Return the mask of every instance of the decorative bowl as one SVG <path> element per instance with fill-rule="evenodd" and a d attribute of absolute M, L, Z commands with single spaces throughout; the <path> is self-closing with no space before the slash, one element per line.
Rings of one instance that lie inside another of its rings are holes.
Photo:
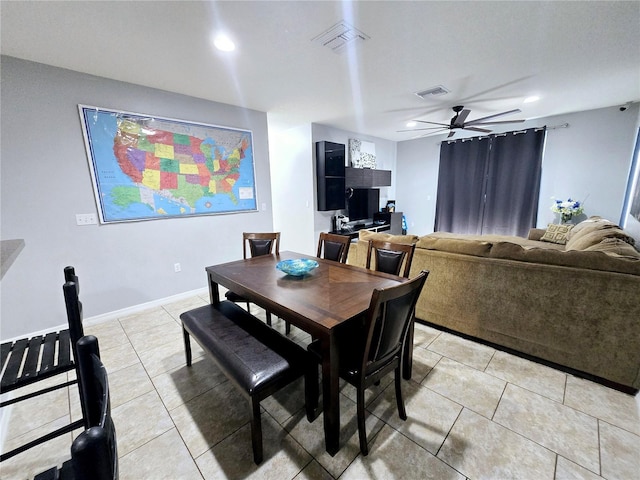
<path fill-rule="evenodd" d="M 310 259 L 303 258 L 299 259 L 293 259 L 283 260 L 279 262 L 276 266 L 277 269 L 289 275 L 296 276 L 303 276 L 309 273 L 314 269 L 318 267 L 318 262 Z"/>

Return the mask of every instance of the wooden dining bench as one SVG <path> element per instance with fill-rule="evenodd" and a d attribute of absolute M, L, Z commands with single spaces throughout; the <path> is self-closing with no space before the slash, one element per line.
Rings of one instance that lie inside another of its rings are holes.
<path fill-rule="evenodd" d="M 305 375 L 305 400 L 307 416 L 310 422 L 315 418 L 319 395 L 317 365 L 306 350 L 267 325 L 232 302 L 224 301 L 214 305 L 208 305 L 185 312 L 180 315 L 182 322 L 187 366 L 191 366 L 192 358 L 190 336 L 207 352 L 224 374 L 248 400 L 251 413 L 251 433 L 254 461 L 257 465 L 262 462 L 263 456 L 260 411 L 260 401 L 268 397 L 301 376 Z"/>

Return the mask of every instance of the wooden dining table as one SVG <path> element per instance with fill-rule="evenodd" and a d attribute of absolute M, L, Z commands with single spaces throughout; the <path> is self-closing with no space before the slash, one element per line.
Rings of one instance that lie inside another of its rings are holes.
<path fill-rule="evenodd" d="M 353 320 L 368 309 L 373 289 L 394 286 L 407 280 L 404 278 L 285 250 L 278 255 L 273 254 L 206 267 L 208 276 L 211 304 L 220 303 L 219 284 L 265 309 L 320 340 L 322 355 L 322 379 L 325 443 L 327 452 L 333 456 L 339 449 L 340 418 L 339 399 L 339 353 L 336 340 L 341 325 Z M 319 266 L 308 274 L 300 277 L 289 276 L 275 268 L 280 260 L 308 258 L 318 261 Z"/>

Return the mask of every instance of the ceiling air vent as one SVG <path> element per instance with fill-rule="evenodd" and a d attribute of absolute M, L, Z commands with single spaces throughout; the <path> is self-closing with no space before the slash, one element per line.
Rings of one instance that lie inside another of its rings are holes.
<path fill-rule="evenodd" d="M 357 29 L 345 21 L 340 21 L 323 33 L 312 39 L 312 42 L 317 43 L 330 49 L 336 53 L 340 53 L 343 51 L 350 45 L 369 39 L 370 37 Z"/>
<path fill-rule="evenodd" d="M 444 95 L 451 92 L 443 86 L 439 85 L 420 92 L 416 92 L 416 95 L 426 100 L 428 97 Z"/>

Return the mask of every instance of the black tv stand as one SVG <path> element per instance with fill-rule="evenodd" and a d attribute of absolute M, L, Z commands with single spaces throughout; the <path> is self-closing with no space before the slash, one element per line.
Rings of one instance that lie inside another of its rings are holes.
<path fill-rule="evenodd" d="M 350 225 L 350 228 L 331 231 L 329 233 L 348 236 L 353 240 L 358 238 L 360 230 L 366 230 L 378 233 L 388 233 L 396 235 L 402 234 L 402 212 L 382 212 L 374 214 L 373 223 L 357 223 Z"/>

